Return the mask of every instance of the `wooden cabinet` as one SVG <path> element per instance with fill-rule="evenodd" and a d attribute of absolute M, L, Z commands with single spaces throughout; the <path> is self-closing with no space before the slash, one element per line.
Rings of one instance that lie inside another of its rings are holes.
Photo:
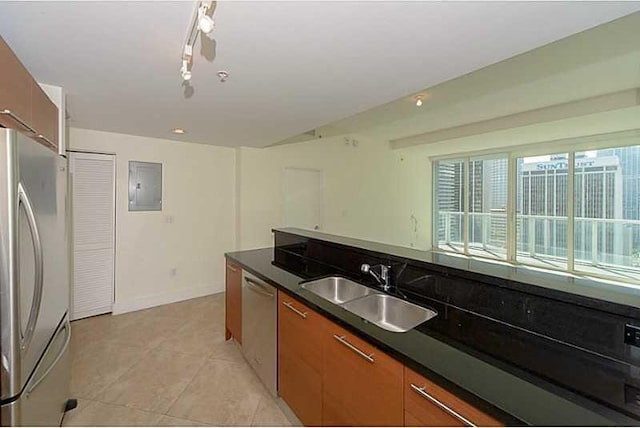
<path fill-rule="evenodd" d="M 402 426 L 404 421 L 403 408 L 403 365 L 369 344 L 333 323 L 326 321 L 323 338 L 322 415 L 322 424 L 326 426 Z"/>
<path fill-rule="evenodd" d="M 54 103 L 49 98 L 35 81 L 32 81 L 33 86 L 31 92 L 31 103 L 32 113 L 31 126 L 36 132 L 36 136 L 46 144 L 57 150 L 58 144 L 58 110 Z"/>
<path fill-rule="evenodd" d="M 242 268 L 227 260 L 226 263 L 226 300 L 225 315 L 226 337 L 227 340 L 233 337 L 237 342 L 241 343 L 242 325 Z"/>
<path fill-rule="evenodd" d="M 0 79 L 0 124 L 6 127 L 11 127 L 26 133 L 41 143 L 57 151 L 59 134 L 58 129 L 59 124 L 58 109 L 36 82 L 2 38 L 0 36 L 0 70 L 2 70 L 2 79 Z"/>
<path fill-rule="evenodd" d="M 278 290 L 278 393 L 305 426 L 311 426 L 502 426 L 501 422 L 486 414 L 448 391 L 408 368 L 365 341 L 339 326 L 284 292 Z M 229 302 L 232 295 L 229 289 L 233 282 L 234 275 L 238 275 L 238 289 L 241 279 L 240 270 L 228 262 L 227 279 L 227 335 L 235 337 L 229 317 L 232 313 Z"/>
<path fill-rule="evenodd" d="M 404 374 L 404 426 L 411 426 L 502 426 L 500 422 L 485 414 L 469 404 L 415 372 L 405 367 Z"/>
<path fill-rule="evenodd" d="M 287 294 L 278 291 L 278 358 L 279 394 L 305 426 L 463 426 L 467 425 L 488 426 L 502 426 L 501 422 L 484 413 L 448 391 L 408 368 L 363 340 L 327 319 Z M 227 271 L 227 288 L 232 272 Z"/>
<path fill-rule="evenodd" d="M 0 79 L 0 111 L 9 110 L 14 116 L 4 114 L 0 114 L 0 123 L 8 127 L 19 129 L 25 131 L 29 130 L 28 126 L 31 122 L 31 93 L 33 80 L 27 70 L 21 63 L 4 40 L 0 36 L 0 70 L 2 70 L 2 79 Z"/>
<path fill-rule="evenodd" d="M 282 292 L 278 292 L 278 360 L 279 394 L 305 426 L 322 426 L 322 341 L 325 319 L 321 316 L 290 296 Z"/>

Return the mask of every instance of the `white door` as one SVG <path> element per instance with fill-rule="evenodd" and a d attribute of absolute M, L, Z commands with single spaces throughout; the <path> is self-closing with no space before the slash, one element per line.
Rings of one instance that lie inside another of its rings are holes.
<path fill-rule="evenodd" d="M 114 297 L 115 202 L 115 156 L 111 155 L 80 153 L 72 153 L 70 157 L 70 169 L 72 190 L 73 262 L 73 282 L 71 308 L 71 320 L 112 312 Z"/>
<path fill-rule="evenodd" d="M 295 227 L 313 230 L 322 230 L 323 202 L 323 173 L 321 170 L 297 168 L 284 168 L 283 203 L 283 225 L 286 227 Z"/>

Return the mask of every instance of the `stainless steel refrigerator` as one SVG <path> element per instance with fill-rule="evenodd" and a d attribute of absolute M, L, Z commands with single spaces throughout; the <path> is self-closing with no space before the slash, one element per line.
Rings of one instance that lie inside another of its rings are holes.
<path fill-rule="evenodd" d="M 30 425 L 60 425 L 70 394 L 70 367 L 69 344 L 71 335 L 68 314 L 70 292 L 67 207 L 67 161 L 52 150 L 17 131 L 0 127 L 0 293 L 1 351 L 1 422 L 3 426 Z"/>

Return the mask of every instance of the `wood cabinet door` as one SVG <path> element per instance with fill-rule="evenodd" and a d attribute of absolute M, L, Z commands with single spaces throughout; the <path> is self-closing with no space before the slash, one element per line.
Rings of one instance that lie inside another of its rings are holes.
<path fill-rule="evenodd" d="M 31 93 L 33 80 L 29 73 L 21 63 L 1 36 L 0 39 L 0 70 L 2 70 L 2 77 L 0 80 L 0 111 L 8 110 L 20 119 L 18 120 L 13 119 L 10 115 L 4 114 L 0 114 L 0 124 L 25 131 L 30 130 L 23 125 L 29 126 L 32 122 L 31 107 Z"/>
<path fill-rule="evenodd" d="M 305 426 L 322 426 L 322 342 L 324 318 L 287 294 L 279 291 L 278 296 L 278 358 L 279 394 Z"/>
<path fill-rule="evenodd" d="M 45 144 L 57 151 L 58 145 L 58 109 L 35 81 L 33 80 L 31 94 L 32 120 L 32 126 L 38 135 L 45 138 L 38 138 Z"/>
<path fill-rule="evenodd" d="M 226 265 L 226 306 L 225 313 L 226 335 L 226 339 L 234 338 L 237 342 L 242 343 L 241 335 L 242 331 L 242 269 L 238 266 L 227 260 Z"/>
<path fill-rule="evenodd" d="M 402 426 L 404 421 L 403 402 L 403 366 L 398 362 L 374 347 L 333 323 L 326 321 L 323 340 L 323 395 L 322 424 L 326 426 Z"/>
<path fill-rule="evenodd" d="M 405 426 L 502 426 L 502 423 L 477 409 L 448 391 L 415 372 L 405 367 L 404 386 Z"/>

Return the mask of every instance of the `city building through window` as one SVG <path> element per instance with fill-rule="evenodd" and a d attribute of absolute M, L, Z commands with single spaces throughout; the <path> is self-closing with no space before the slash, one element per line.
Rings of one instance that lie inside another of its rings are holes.
<path fill-rule="evenodd" d="M 468 157 L 451 160 L 439 160 L 434 163 L 435 216 L 434 246 L 441 250 L 588 275 L 637 283 L 640 279 L 640 145 L 532 156 L 517 156 L 507 153 L 481 157 Z"/>

